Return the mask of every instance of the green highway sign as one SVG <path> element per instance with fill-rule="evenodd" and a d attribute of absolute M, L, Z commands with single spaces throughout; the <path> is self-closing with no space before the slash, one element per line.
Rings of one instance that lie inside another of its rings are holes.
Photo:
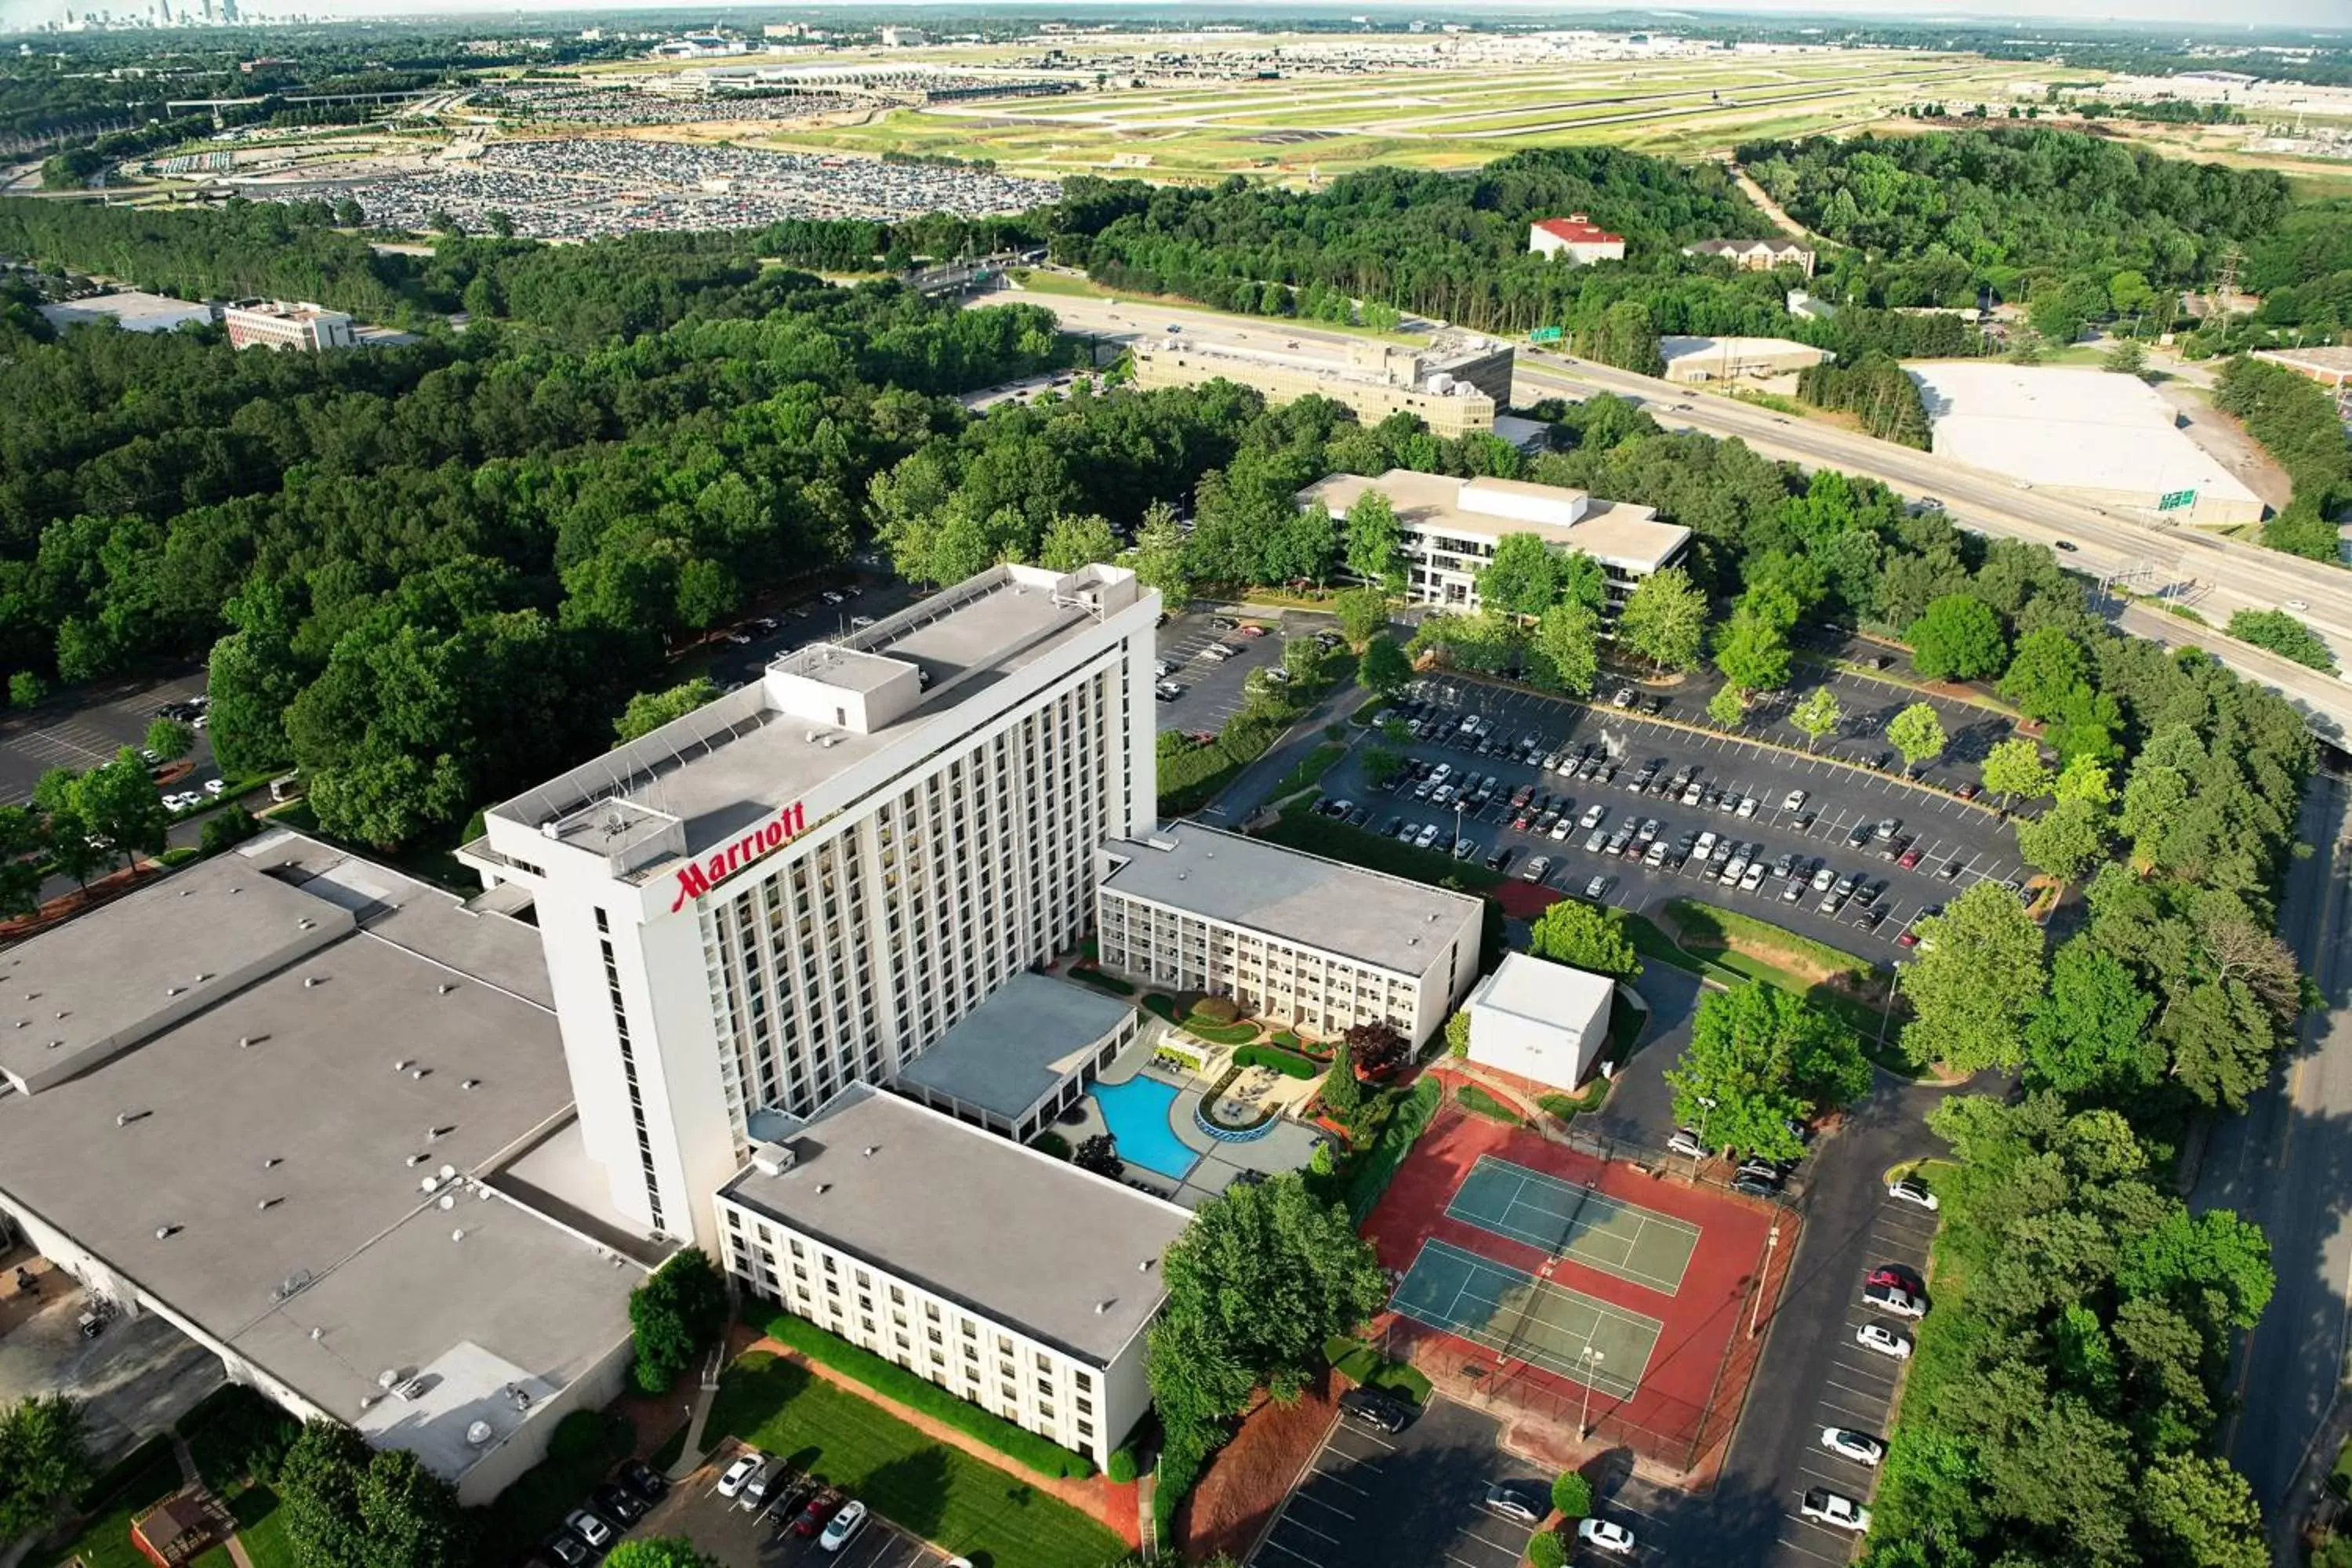
<path fill-rule="evenodd" d="M 1564 334 L 1564 330 L 1558 326 L 1546 326 L 1530 330 L 1529 340 L 1532 343 L 1554 343 L 1559 342 Z"/>
<path fill-rule="evenodd" d="M 2182 489 L 2164 493 L 2159 499 L 2158 510 L 2168 510 L 2194 507 L 2198 493 L 2193 489 Z"/>

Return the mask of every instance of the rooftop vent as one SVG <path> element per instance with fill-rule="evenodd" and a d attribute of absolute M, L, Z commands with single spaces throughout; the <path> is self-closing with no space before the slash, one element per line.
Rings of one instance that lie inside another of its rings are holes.
<path fill-rule="evenodd" d="M 446 1182 L 453 1179 L 458 1174 L 454 1165 L 445 1163 L 439 1169 L 437 1173 L 440 1179 Z"/>
<path fill-rule="evenodd" d="M 413 1059 L 403 1058 L 395 1060 L 393 1066 L 393 1070 L 396 1073 L 406 1071 L 413 1065 Z"/>
<path fill-rule="evenodd" d="M 447 994 L 456 989 L 454 983 L 444 982 L 438 984 L 436 994 Z"/>
<path fill-rule="evenodd" d="M 821 1195 L 830 1190 L 831 1183 L 819 1183 L 814 1189 L 815 1194 Z"/>
<path fill-rule="evenodd" d="M 780 1175 L 793 1169 L 798 1158 L 793 1151 L 779 1144 L 762 1142 L 754 1144 L 751 1152 L 752 1165 L 761 1174 L 771 1176 Z"/>
<path fill-rule="evenodd" d="M 477 1421 L 470 1424 L 466 1430 L 465 1440 L 469 1447 L 478 1448 L 484 1447 L 492 1441 L 495 1436 L 495 1428 L 486 1421 Z"/>
<path fill-rule="evenodd" d="M 481 1080 L 478 1079 L 467 1079 L 461 1081 L 460 1088 L 465 1090 L 471 1090 L 480 1086 Z"/>
<path fill-rule="evenodd" d="M 451 1238 L 453 1242 L 462 1242 L 466 1236 L 466 1231 L 462 1227 L 452 1230 Z"/>
<path fill-rule="evenodd" d="M 119 1112 L 116 1121 L 118 1127 L 125 1127 L 136 1121 L 145 1119 L 152 1114 L 152 1110 L 144 1108 L 127 1110 Z"/>
<path fill-rule="evenodd" d="M 283 1163 L 282 1157 L 275 1156 L 265 1156 L 262 1162 L 262 1168 L 266 1170 L 273 1169 Z"/>
<path fill-rule="evenodd" d="M 257 1204 L 257 1212 L 266 1212 L 285 1201 L 282 1195 L 261 1198 Z"/>
<path fill-rule="evenodd" d="M 878 1152 L 878 1145 L 867 1145 L 862 1151 L 863 1157 L 870 1159 Z"/>
<path fill-rule="evenodd" d="M 420 1180 L 420 1190 L 424 1193 L 429 1194 L 435 1192 L 440 1184 L 439 1179 L 434 1175 L 428 1174 Z"/>
<path fill-rule="evenodd" d="M 456 1201 L 454 1194 L 445 1194 L 438 1199 L 438 1207 L 446 1213 L 454 1209 Z"/>
<path fill-rule="evenodd" d="M 154 1237 L 159 1241 L 166 1240 L 180 1231 L 184 1227 L 176 1224 L 167 1223 L 157 1227 L 154 1232 Z"/>

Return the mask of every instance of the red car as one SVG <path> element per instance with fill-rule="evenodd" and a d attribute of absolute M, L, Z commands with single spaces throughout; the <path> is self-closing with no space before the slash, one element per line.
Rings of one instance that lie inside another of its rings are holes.
<path fill-rule="evenodd" d="M 1959 798 L 1965 801 L 1971 801 L 1976 798 L 1979 792 L 1979 785 L 1972 781 L 1961 784 L 1956 793 Z"/>
<path fill-rule="evenodd" d="M 1252 624 L 1244 624 L 1238 628 L 1238 636 L 1253 638 L 1265 636 L 1266 630 L 1264 626 Z"/>
<path fill-rule="evenodd" d="M 801 1536 L 814 1536 L 846 1500 L 844 1493 L 836 1489 L 828 1488 L 811 1499 L 793 1522 L 793 1532 Z"/>
<path fill-rule="evenodd" d="M 1921 852 L 1916 846 L 1906 850 L 1899 858 L 1897 861 L 1898 866 L 1905 868 L 1912 868 L 1916 867 L 1922 858 Z"/>
<path fill-rule="evenodd" d="M 1905 1266 L 1894 1264 L 1883 1264 L 1872 1269 L 1866 1277 L 1866 1286 L 1890 1286 L 1915 1295 L 1924 1295 L 1924 1282 L 1916 1271 Z"/>
<path fill-rule="evenodd" d="M 1916 945 L 1918 938 L 1915 931 L 1907 928 L 1896 936 L 1898 945 L 1907 949 Z"/>

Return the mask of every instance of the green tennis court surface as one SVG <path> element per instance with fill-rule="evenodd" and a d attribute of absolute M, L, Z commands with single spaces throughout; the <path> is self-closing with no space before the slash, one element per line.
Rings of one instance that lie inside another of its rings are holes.
<path fill-rule="evenodd" d="M 1670 1295 L 1678 1289 L 1701 1234 L 1698 1227 L 1683 1219 L 1649 1210 L 1488 1154 L 1481 1156 L 1447 1206 L 1447 1215 L 1495 1234 L 1575 1261 Z"/>
<path fill-rule="evenodd" d="M 1563 1288 L 1433 1238 L 1426 1241 L 1391 1298 L 1390 1308 L 1406 1318 L 1471 1342 L 1505 1358 L 1515 1359 L 1624 1400 L 1635 1394 L 1662 1330 L 1662 1322 Z"/>

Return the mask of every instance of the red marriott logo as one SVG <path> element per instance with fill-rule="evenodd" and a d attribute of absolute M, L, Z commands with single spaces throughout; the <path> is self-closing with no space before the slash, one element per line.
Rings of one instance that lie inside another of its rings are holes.
<path fill-rule="evenodd" d="M 690 862 L 677 872 L 677 891 L 670 909 L 677 913 L 688 900 L 704 894 L 740 870 L 785 844 L 804 830 L 803 804 L 795 803 L 779 810 L 773 817 L 699 862 Z"/>

